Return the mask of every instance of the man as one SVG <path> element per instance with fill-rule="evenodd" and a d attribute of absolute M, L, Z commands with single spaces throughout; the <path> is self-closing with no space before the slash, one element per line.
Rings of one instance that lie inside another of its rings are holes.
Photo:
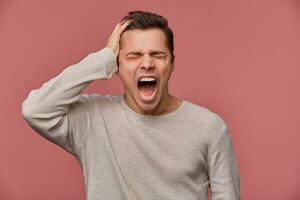
<path fill-rule="evenodd" d="M 38 89 L 32 90 L 21 106 L 24 118 L 32 128 L 42 136 L 61 147 L 73 155 L 78 161 L 83 169 L 87 199 L 93 200 L 207 200 L 209 190 L 213 200 L 239 200 L 239 177 L 231 142 L 225 123 L 220 116 L 205 108 L 170 95 L 168 91 L 168 82 L 174 68 L 173 39 L 173 32 L 168 26 L 168 22 L 161 16 L 150 12 L 134 11 L 125 16 L 116 26 L 107 41 L 105 48 L 90 54 L 78 63 L 68 67 L 57 76 L 45 83 Z M 117 96 L 94 94 L 80 94 L 80 92 L 96 79 L 110 79 L 114 72 L 121 78 L 124 86 L 124 94 Z"/>

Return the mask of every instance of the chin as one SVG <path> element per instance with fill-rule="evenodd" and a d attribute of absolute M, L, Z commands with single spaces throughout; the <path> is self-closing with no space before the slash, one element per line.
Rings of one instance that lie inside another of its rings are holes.
<path fill-rule="evenodd" d="M 159 87 L 156 87 L 154 92 L 150 95 L 146 95 L 141 92 L 141 91 L 137 89 L 134 93 L 134 97 L 135 101 L 142 111 L 149 112 L 150 112 L 156 109 L 161 100 L 161 95 L 160 91 L 161 91 Z"/>

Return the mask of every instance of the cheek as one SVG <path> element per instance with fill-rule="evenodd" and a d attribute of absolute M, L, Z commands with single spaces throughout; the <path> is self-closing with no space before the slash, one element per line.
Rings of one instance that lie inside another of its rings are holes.
<path fill-rule="evenodd" d="M 172 68 L 173 67 L 169 66 L 165 68 L 164 68 L 161 73 L 162 75 L 162 79 L 163 77 L 164 81 L 168 81 L 172 73 Z"/>
<path fill-rule="evenodd" d="M 120 66 L 119 64 L 119 75 L 122 80 L 124 83 L 125 84 L 127 85 L 133 83 L 134 79 L 134 71 L 129 67 L 131 66 L 127 66 L 126 64 L 126 66 L 121 64 Z"/>

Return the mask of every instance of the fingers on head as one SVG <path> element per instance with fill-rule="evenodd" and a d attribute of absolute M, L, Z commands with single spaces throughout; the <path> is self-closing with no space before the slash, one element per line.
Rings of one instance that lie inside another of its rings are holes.
<path fill-rule="evenodd" d="M 121 28 L 125 23 L 129 21 L 130 20 L 123 20 L 119 22 L 118 22 L 115 27 L 114 30 L 117 30 Z"/>
<path fill-rule="evenodd" d="M 128 19 L 130 20 L 124 20 L 120 22 L 120 27 L 123 31 L 133 20 L 134 19 Z"/>
<path fill-rule="evenodd" d="M 120 26 L 117 32 L 118 32 L 119 35 L 123 34 L 122 33 L 130 23 L 132 20 L 127 20 L 121 24 L 120 25 Z"/>
<path fill-rule="evenodd" d="M 114 29 L 112 33 L 112 35 L 119 34 L 117 35 L 121 35 L 121 34 L 130 23 L 132 20 L 133 22 L 133 19 L 127 20 L 129 19 L 125 20 L 124 20 L 118 23 L 117 24 Z"/>
<path fill-rule="evenodd" d="M 135 19 L 125 19 L 119 22 L 121 24 L 119 25 L 124 25 L 125 23 L 129 23 Z"/>

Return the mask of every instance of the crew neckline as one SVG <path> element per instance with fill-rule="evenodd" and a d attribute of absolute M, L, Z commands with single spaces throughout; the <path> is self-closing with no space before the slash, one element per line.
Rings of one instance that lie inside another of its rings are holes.
<path fill-rule="evenodd" d="M 121 99 L 121 103 L 124 108 L 129 112 L 138 118 L 145 120 L 152 120 L 163 119 L 168 118 L 177 114 L 183 110 L 186 106 L 186 101 L 183 99 L 179 99 L 182 101 L 180 106 L 175 110 L 171 112 L 159 115 L 145 115 L 138 113 L 132 109 L 126 104 L 124 96 L 126 95 L 124 94 L 123 94 L 118 97 Z"/>

